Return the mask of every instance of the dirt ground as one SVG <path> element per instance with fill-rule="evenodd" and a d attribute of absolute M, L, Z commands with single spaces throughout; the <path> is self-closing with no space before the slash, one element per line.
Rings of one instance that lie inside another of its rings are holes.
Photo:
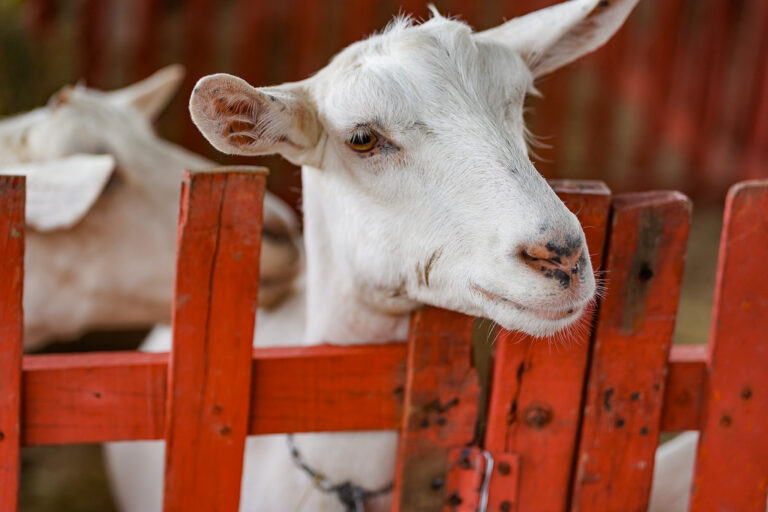
<path fill-rule="evenodd" d="M 23 453 L 22 467 L 21 512 L 111 512 L 116 510 L 112 503 L 98 445 L 72 445 L 72 446 L 24 448 Z M 716 208 L 695 211 L 688 248 L 686 266 L 675 337 L 675 343 L 706 343 L 708 334 L 722 212 Z M 131 348 L 142 338 L 142 331 L 135 331 L 121 336 L 116 342 L 118 348 Z M 90 336 L 78 344 L 78 349 L 86 350 L 99 343 L 99 336 Z M 48 350 L 64 350 L 65 345 L 58 344 Z"/>

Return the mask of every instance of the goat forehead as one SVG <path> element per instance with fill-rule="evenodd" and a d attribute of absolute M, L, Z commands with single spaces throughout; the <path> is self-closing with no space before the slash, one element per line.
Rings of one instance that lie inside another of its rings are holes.
<path fill-rule="evenodd" d="M 498 114 L 504 103 L 517 98 L 521 100 L 532 84 L 531 74 L 518 55 L 501 46 L 485 42 L 474 42 L 467 26 L 458 22 L 443 19 L 440 24 L 458 27 L 452 31 L 434 33 L 425 29 L 434 19 L 422 25 L 407 27 L 401 30 L 393 30 L 351 46 L 336 58 L 317 75 L 316 97 L 321 111 L 340 125 L 352 125 L 362 122 L 376 122 L 380 124 L 411 125 L 428 117 L 450 118 L 452 114 L 476 112 L 478 108 L 494 110 Z"/>

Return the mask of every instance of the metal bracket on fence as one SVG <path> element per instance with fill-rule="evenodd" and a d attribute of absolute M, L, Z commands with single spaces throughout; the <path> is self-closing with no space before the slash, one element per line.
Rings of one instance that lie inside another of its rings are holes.
<path fill-rule="evenodd" d="M 504 453 L 494 453 L 475 447 L 465 447 L 451 450 L 449 454 L 449 468 L 447 477 L 445 510 L 452 512 L 487 512 L 488 510 L 510 512 L 516 511 L 516 501 L 519 459 L 518 454 Z"/>

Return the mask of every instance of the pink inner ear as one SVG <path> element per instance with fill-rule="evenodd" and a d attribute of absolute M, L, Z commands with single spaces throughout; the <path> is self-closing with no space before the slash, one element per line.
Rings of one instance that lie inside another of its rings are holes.
<path fill-rule="evenodd" d="M 225 97 L 219 97 L 216 101 L 216 112 L 218 116 L 229 115 L 236 115 L 249 116 L 253 110 L 253 106 L 248 101 L 242 100 L 238 100 L 232 101 Z"/>
<path fill-rule="evenodd" d="M 240 146 L 241 145 L 252 144 L 256 138 L 254 132 L 256 123 L 250 120 L 258 116 L 258 106 L 246 100 L 233 100 L 224 96 L 219 96 L 215 101 L 215 118 L 221 119 L 220 128 L 222 137 L 228 139 L 231 144 Z"/>

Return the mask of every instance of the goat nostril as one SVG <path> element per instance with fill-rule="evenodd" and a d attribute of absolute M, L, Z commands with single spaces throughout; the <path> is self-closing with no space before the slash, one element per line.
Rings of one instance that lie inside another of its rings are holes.
<path fill-rule="evenodd" d="M 583 271 L 585 263 L 583 252 L 583 247 L 572 247 L 573 243 L 561 244 L 551 240 L 545 243 L 534 243 L 519 249 L 517 253 L 519 260 L 534 270 L 541 273 L 548 278 L 556 278 L 565 288 L 570 284 L 571 276 L 577 276 Z"/>

